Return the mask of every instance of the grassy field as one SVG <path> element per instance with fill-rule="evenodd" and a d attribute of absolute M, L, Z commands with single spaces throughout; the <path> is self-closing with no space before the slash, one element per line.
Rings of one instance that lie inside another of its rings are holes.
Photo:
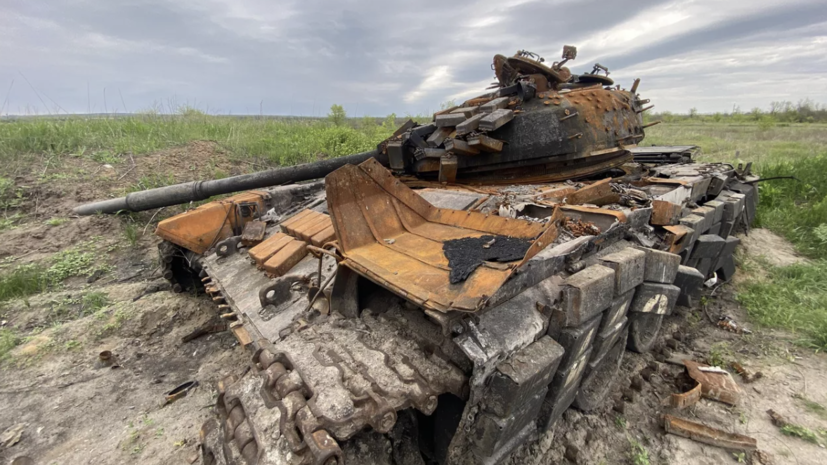
<path fill-rule="evenodd" d="M 295 164 L 314 160 L 317 155 L 338 156 L 369 150 L 392 133 L 397 127 L 395 114 L 379 122 L 375 117 L 334 123 L 316 119 L 288 119 L 219 117 L 191 111 L 180 115 L 139 115 L 132 117 L 86 119 L 80 117 L 56 118 L 33 118 L 0 122 L 0 161 L 15 168 L 46 155 L 57 157 L 74 156 L 88 156 L 102 162 L 116 162 L 126 159 L 131 155 L 141 155 L 196 140 L 216 141 L 232 153 L 241 157 L 281 165 Z"/>
<path fill-rule="evenodd" d="M 781 328 L 793 333 L 799 343 L 819 349 L 827 349 L 827 174 L 827 124 L 777 124 L 768 126 L 761 123 L 699 123 L 683 120 L 675 123 L 665 123 L 654 127 L 647 133 L 646 144 L 695 144 L 703 147 L 703 161 L 725 161 L 733 163 L 754 162 L 753 169 L 763 177 L 794 176 L 797 180 L 778 180 L 759 183 L 760 200 L 755 227 L 767 228 L 791 241 L 801 255 L 810 259 L 807 263 L 783 267 L 775 267 L 766 263 L 743 264 L 748 267 L 760 268 L 764 272 L 748 273 L 749 278 L 740 285 L 738 299 L 757 323 L 768 327 Z"/>
<path fill-rule="evenodd" d="M 98 183 L 96 172 L 75 167 L 74 161 L 113 165 L 121 172 L 126 172 L 129 165 L 154 152 L 198 140 L 212 140 L 226 150 L 230 161 L 244 171 L 251 171 L 269 166 L 294 164 L 371 149 L 392 132 L 400 121 L 393 115 L 386 118 L 311 120 L 215 117 L 192 110 L 176 116 L 150 115 L 110 119 L 29 119 L 0 122 L 0 230 L 17 227 L 28 220 L 20 208 L 31 185 L 21 187 L 18 178 L 35 179 L 35 183 L 58 182 L 69 177 L 80 183 Z M 809 263 L 781 269 L 765 266 L 766 272 L 742 285 L 738 297 L 759 324 L 791 330 L 804 344 L 827 349 L 827 233 L 827 123 L 712 122 L 680 119 L 653 127 L 647 133 L 646 144 L 695 144 L 703 147 L 703 161 L 754 162 L 754 170 L 765 176 L 794 176 L 798 179 L 759 183 L 761 196 L 757 226 L 768 228 L 788 238 L 802 255 L 810 259 Z M 46 263 L 40 268 L 21 268 L 10 270 L 0 277 L 0 301 L 39 292 L 58 283 L 48 272 L 55 263 Z M 160 170 L 144 175 L 132 190 L 166 184 L 177 180 Z M 0 346 L 9 344 L 8 336 L 2 336 Z M 226 174 L 216 169 L 211 175 Z"/>

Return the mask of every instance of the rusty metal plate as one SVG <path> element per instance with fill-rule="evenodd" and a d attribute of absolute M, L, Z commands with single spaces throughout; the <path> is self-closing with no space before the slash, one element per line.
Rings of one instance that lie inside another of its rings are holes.
<path fill-rule="evenodd" d="M 757 449 L 757 442 L 754 438 L 734 433 L 730 433 L 695 422 L 675 417 L 668 414 L 664 416 L 664 428 L 666 432 L 694 440 L 703 443 L 731 450 L 740 450 L 749 451 Z"/>
<path fill-rule="evenodd" d="M 345 265 L 366 277 L 424 308 L 441 312 L 453 310 L 472 312 L 481 309 L 519 265 L 556 239 L 558 223 L 562 215 L 557 214 L 545 224 L 467 211 L 436 208 L 397 179 L 376 160 L 369 160 L 358 166 L 348 165 L 326 177 L 328 205 Z M 449 280 L 450 269 L 443 251 L 443 243 L 449 240 L 487 235 L 493 234 L 531 240 L 532 244 L 522 261 L 479 266 L 464 282 L 451 284 Z"/>
<path fill-rule="evenodd" d="M 701 384 L 704 397 L 726 403 L 732 405 L 736 405 L 740 399 L 741 390 L 729 372 L 725 370 L 688 360 L 684 360 L 684 364 L 690 377 Z"/>
<path fill-rule="evenodd" d="M 267 222 L 257 220 L 250 220 L 244 227 L 241 238 L 242 243 L 247 247 L 251 247 L 256 245 L 263 241 L 265 236 Z"/>

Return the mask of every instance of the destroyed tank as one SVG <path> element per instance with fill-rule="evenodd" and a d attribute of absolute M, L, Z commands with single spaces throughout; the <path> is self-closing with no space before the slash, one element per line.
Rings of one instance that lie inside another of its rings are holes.
<path fill-rule="evenodd" d="M 696 147 L 638 147 L 644 136 L 644 101 L 637 95 L 638 79 L 628 91 L 615 86 L 606 68 L 597 64 L 591 73 L 576 75 L 563 66 L 577 51 L 567 45 L 561 61 L 550 65 L 530 51 L 493 59 L 497 82 L 490 92 L 438 113 L 429 124 L 406 123 L 374 151 L 285 169 L 156 189 L 77 208 L 80 214 L 153 208 L 246 190 L 161 221 L 156 231 L 164 274 L 176 290 L 201 289 L 216 303 L 217 314 L 251 355 L 250 369 L 219 382 L 216 416 L 202 427 L 200 448 L 204 464 L 500 464 L 521 444 L 554 427 L 568 407 L 590 412 L 601 408 L 616 385 L 625 351 L 646 352 L 656 343 L 663 318 L 677 305 L 691 306 L 706 279 L 730 280 L 734 272 L 735 230 L 750 226 L 759 196 L 748 168 L 692 161 Z"/>

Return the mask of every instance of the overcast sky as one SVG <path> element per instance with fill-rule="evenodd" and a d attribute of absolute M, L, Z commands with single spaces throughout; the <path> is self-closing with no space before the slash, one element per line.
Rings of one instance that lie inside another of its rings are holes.
<path fill-rule="evenodd" d="M 494 53 L 510 55 L 521 48 L 536 52 L 550 61 L 558 60 L 563 44 L 577 45 L 578 57 L 570 66 L 574 73 L 590 70 L 595 61 L 609 67 L 615 81 L 628 88 L 635 77 L 643 79 L 638 91 L 662 111 L 685 112 L 695 106 L 701 113 L 768 106 L 772 101 L 808 98 L 827 104 L 827 2 L 823 0 L 678 0 L 560 0 L 540 2 L 512 0 L 394 2 L 385 0 L 289 1 L 273 0 L 0 0 L 0 99 L 4 99 L 2 114 L 125 111 L 133 112 L 159 105 L 189 104 L 214 113 L 324 115 L 333 103 L 342 104 L 351 116 L 426 113 L 448 99 L 462 100 L 479 94 L 494 80 L 490 65 Z"/>

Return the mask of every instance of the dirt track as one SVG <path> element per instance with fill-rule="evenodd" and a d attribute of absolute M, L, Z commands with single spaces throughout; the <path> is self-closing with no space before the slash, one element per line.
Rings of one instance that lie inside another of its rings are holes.
<path fill-rule="evenodd" d="M 146 464 L 189 463 L 196 449 L 198 427 L 210 416 L 215 397 L 214 383 L 223 376 L 244 371 L 249 357 L 228 333 L 210 335 L 185 344 L 180 338 L 212 317 L 215 309 L 207 299 L 190 295 L 176 295 L 164 289 L 158 278 L 156 244 L 151 225 L 142 233 L 153 212 L 133 218 L 139 236 L 134 247 L 124 243 L 124 227 L 131 220 L 108 217 L 75 218 L 54 226 L 43 223 L 50 218 L 65 217 L 73 205 L 105 196 L 145 178 L 144 164 L 164 164 L 176 181 L 192 179 L 219 165 L 230 172 L 234 166 L 213 145 L 203 143 L 137 159 L 137 167 L 121 166 L 105 176 L 106 182 L 53 182 L 33 190 L 38 197 L 27 197 L 27 212 L 36 218 L 20 227 L 0 233 L 0 259 L 14 258 L 14 264 L 38 262 L 73 246 L 92 253 L 107 271 L 100 279 L 70 278 L 59 291 L 7 302 L 0 309 L 0 320 L 28 338 L 3 365 L 0 380 L 0 431 L 22 424 L 19 441 L 0 451 L 0 465 L 20 456 L 29 456 L 39 463 L 139 463 Z M 752 371 L 761 371 L 765 376 L 752 384 L 742 384 L 744 401 L 734 409 L 705 399 L 679 415 L 758 438 L 759 449 L 772 455 L 776 463 L 827 464 L 827 449 L 780 433 L 765 413 L 769 407 L 813 431 L 827 430 L 827 419 L 817 409 L 807 408 L 804 399 L 827 404 L 827 357 L 793 346 L 785 333 L 757 331 L 752 335 L 733 334 L 711 324 L 702 310 L 681 308 L 671 316 L 663 336 L 681 335 L 676 351 L 701 361 L 715 355 L 728 362 L 737 360 Z M 621 415 L 611 409 L 611 400 L 602 410 L 587 415 L 570 409 L 554 431 L 519 449 L 511 463 L 564 463 L 565 446 L 576 446 L 580 451 L 578 463 L 632 463 L 630 442 L 637 441 L 648 451 L 649 463 L 738 463 L 730 452 L 663 433 L 659 418 L 668 395 L 677 391 L 675 380 L 682 368 L 659 362 L 660 375 L 652 378 Z M 712 319 L 726 314 L 749 327 L 748 318 L 734 300 L 730 285 L 710 297 L 707 309 Z M 655 359 L 657 354 L 637 355 L 627 351 L 615 395 L 628 386 L 629 378 Z M 163 407 L 164 393 L 188 379 L 201 385 L 178 402 Z M 104 292 L 108 302 L 102 310 L 89 314 L 77 309 L 79 296 Z M 751 237 L 762 241 L 744 250 L 781 250 L 777 237 L 760 232 Z M 97 353 L 107 349 L 117 354 L 121 369 L 96 368 Z M 32 179 L 21 177 L 17 184 L 33 183 Z"/>

